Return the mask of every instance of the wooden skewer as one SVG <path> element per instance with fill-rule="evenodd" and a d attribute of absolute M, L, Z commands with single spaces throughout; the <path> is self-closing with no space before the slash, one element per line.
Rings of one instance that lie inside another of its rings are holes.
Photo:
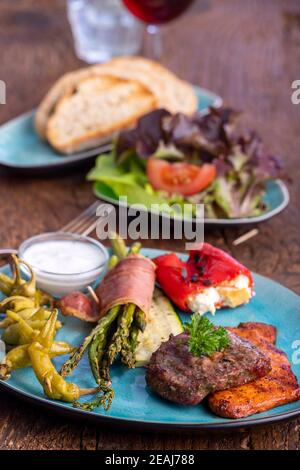
<path fill-rule="evenodd" d="M 233 241 L 233 245 L 236 246 L 237 246 L 247 241 L 258 234 L 259 232 L 259 230 L 255 228 L 247 232 L 239 237 Z"/>
<path fill-rule="evenodd" d="M 99 304 L 99 299 L 96 294 L 93 288 L 89 285 L 88 287 L 87 285 L 87 288 L 90 294 L 96 303 Z"/>

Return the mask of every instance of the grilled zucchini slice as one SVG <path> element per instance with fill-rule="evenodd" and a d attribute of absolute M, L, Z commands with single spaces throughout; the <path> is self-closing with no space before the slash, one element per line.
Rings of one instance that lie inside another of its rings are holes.
<path fill-rule="evenodd" d="M 153 352 L 157 350 L 161 343 L 167 341 L 172 333 L 175 336 L 183 332 L 183 325 L 177 313 L 168 298 L 164 295 L 160 289 L 155 288 L 151 306 L 147 320 L 147 324 L 144 332 L 140 332 L 138 336 L 138 342 L 135 355 L 136 359 L 136 366 L 139 367 L 146 365 L 149 361 Z"/>

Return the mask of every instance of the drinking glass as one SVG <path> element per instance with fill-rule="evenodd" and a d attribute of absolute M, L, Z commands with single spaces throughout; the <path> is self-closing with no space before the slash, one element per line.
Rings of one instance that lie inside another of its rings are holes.
<path fill-rule="evenodd" d="M 89 63 L 104 62 L 115 56 L 124 55 L 136 55 L 140 50 L 142 42 L 143 30 L 142 24 L 131 15 L 124 7 L 121 0 L 67 0 L 67 12 L 73 35 L 76 53 L 79 58 Z"/>
<path fill-rule="evenodd" d="M 123 2 L 132 14 L 147 24 L 146 29 L 148 38 L 146 41 L 146 55 L 154 59 L 159 60 L 161 55 L 161 48 L 160 29 L 159 25 L 169 22 L 182 14 L 193 2 L 193 0 L 123 0 Z"/>

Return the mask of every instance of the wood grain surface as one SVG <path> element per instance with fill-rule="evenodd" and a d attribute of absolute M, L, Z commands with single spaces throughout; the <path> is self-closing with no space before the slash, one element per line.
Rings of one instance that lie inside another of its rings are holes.
<path fill-rule="evenodd" d="M 199 0 L 187 15 L 163 29 L 163 55 L 162 62 L 184 78 L 194 83 L 211 89 L 222 96 L 226 103 L 245 111 L 245 123 L 258 128 L 269 147 L 285 157 L 286 171 L 292 178 L 290 205 L 282 214 L 259 226 L 259 235 L 245 244 L 234 248 L 231 242 L 246 229 L 232 228 L 206 231 L 206 240 L 226 249 L 253 270 L 277 280 L 300 294 L 300 249 L 299 245 L 300 217 L 299 153 L 300 145 L 300 106 L 291 104 L 291 82 L 300 78 L 300 2 L 296 0 Z M 210 435 L 190 435 L 183 432 L 179 435 L 153 434 L 109 430 L 82 422 L 75 422 L 18 400 L 6 393 L 0 392 L 0 449 L 7 449 L 217 449 L 300 449 L 300 420 L 237 433 Z M 7 83 L 7 105 L 0 105 L 0 124 L 36 106 L 54 80 L 65 72 L 82 65 L 74 55 L 72 39 L 64 8 L 65 2 L 60 0 L 2 0 L 0 4 L 0 78 Z M 93 201 L 90 185 L 85 181 L 86 168 L 51 178 L 46 174 L 38 178 L 31 178 L 0 171 L 0 246 L 16 246 L 28 236 L 41 232 L 59 229 Z M 154 246 L 183 249 L 182 242 L 156 242 Z"/>

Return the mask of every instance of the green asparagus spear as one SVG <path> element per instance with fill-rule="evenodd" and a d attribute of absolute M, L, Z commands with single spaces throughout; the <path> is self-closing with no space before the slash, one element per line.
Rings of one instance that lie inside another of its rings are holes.
<path fill-rule="evenodd" d="M 118 263 L 119 260 L 117 256 L 116 255 L 112 255 L 109 260 L 108 265 L 108 269 L 110 270 L 114 268 Z"/>
<path fill-rule="evenodd" d="M 106 315 L 99 320 L 98 324 L 92 331 L 84 340 L 83 342 L 63 365 L 61 369 L 60 373 L 62 377 L 69 376 L 72 372 L 77 366 L 81 359 L 84 353 L 87 348 L 91 343 L 94 337 L 104 329 L 109 327 L 117 317 L 119 313 L 120 307 L 116 306 L 111 309 Z"/>
<path fill-rule="evenodd" d="M 139 330 L 138 328 L 135 324 L 132 328 L 130 336 L 130 347 L 131 351 L 135 351 L 138 342 L 138 338 Z"/>
<path fill-rule="evenodd" d="M 141 243 L 139 242 L 134 242 L 131 246 L 128 252 L 128 254 L 138 254 L 140 252 L 141 248 Z"/>
<path fill-rule="evenodd" d="M 135 320 L 139 330 L 142 332 L 145 330 L 146 325 L 146 321 L 144 312 L 141 309 L 137 308 L 136 311 Z"/>
<path fill-rule="evenodd" d="M 73 406 L 90 411 L 97 407 L 102 406 L 106 409 L 110 407 L 114 394 L 111 385 L 110 372 L 109 367 L 114 361 L 118 353 L 121 352 L 122 361 L 129 367 L 135 367 L 135 352 L 139 330 L 143 331 L 146 325 L 144 313 L 132 303 L 127 305 L 114 307 L 106 316 L 102 318 L 97 326 L 85 340 L 77 350 L 63 366 L 61 373 L 68 376 L 77 365 L 87 347 L 90 345 L 89 352 L 89 358 L 92 371 L 95 378 L 99 386 L 99 394 L 96 399 L 90 402 L 82 403 L 75 402 Z M 110 235 L 112 248 L 114 253 L 110 259 L 109 264 L 109 269 L 115 267 L 120 260 L 131 254 L 138 254 L 142 245 L 138 242 L 133 243 L 128 253 L 124 242 L 117 233 Z M 109 330 L 112 324 L 118 317 L 117 327 L 107 348 L 107 339 Z M 135 317 L 135 324 L 132 323 Z"/>
<path fill-rule="evenodd" d="M 89 359 L 91 368 L 95 379 L 99 385 L 101 380 L 100 374 L 100 370 L 99 365 L 101 362 L 106 349 L 108 331 L 111 325 L 109 322 L 106 326 L 102 328 L 99 332 L 93 339 L 89 349 Z"/>
<path fill-rule="evenodd" d="M 134 304 L 130 304 L 129 309 L 130 307 L 130 311 L 128 313 L 127 319 L 125 319 L 126 323 L 126 324 L 121 332 L 122 342 L 121 351 L 121 358 L 123 363 L 129 366 L 129 364 L 133 367 L 132 363 L 133 365 L 132 355 L 130 351 L 131 347 L 130 346 L 130 340 L 132 329 L 133 328 L 132 323 L 136 309 L 136 307 Z"/>
<path fill-rule="evenodd" d="M 107 352 L 103 355 L 102 359 L 99 363 L 99 367 L 101 378 L 106 384 L 111 384 L 111 380 L 110 373 L 108 357 L 108 351 L 105 351 Z"/>
<path fill-rule="evenodd" d="M 112 401 L 114 397 L 114 392 L 112 388 L 107 386 L 106 384 L 101 384 L 99 387 L 99 394 L 94 400 L 87 402 L 81 403 L 77 401 L 73 403 L 73 407 L 79 408 L 86 411 L 92 411 L 96 408 L 103 406 L 104 410 L 107 411 L 110 407 L 112 403 Z"/>
<path fill-rule="evenodd" d="M 104 361 L 102 365 L 101 370 L 108 366 L 112 364 L 118 353 L 120 352 L 122 344 L 122 340 L 120 334 L 121 322 L 124 314 L 123 311 L 123 305 L 121 308 L 121 312 L 118 318 L 118 321 L 116 330 L 113 335 L 110 341 L 110 343 L 106 352 L 106 357 L 105 355 Z"/>
<path fill-rule="evenodd" d="M 136 360 L 135 359 L 135 352 L 138 341 L 138 337 L 139 329 L 136 324 L 133 324 L 131 328 L 129 340 L 128 342 L 121 351 L 121 359 L 124 364 L 128 367 L 130 368 L 134 368 Z"/>
<path fill-rule="evenodd" d="M 113 252 L 117 257 L 120 260 L 126 257 L 127 253 L 127 249 L 123 239 L 116 233 L 111 233 L 110 236 L 110 241 L 112 248 Z"/>
<path fill-rule="evenodd" d="M 129 303 L 124 306 L 124 311 L 122 317 L 121 317 L 119 334 L 121 338 L 121 347 L 125 344 L 129 336 L 130 332 L 130 328 L 133 320 L 134 314 L 136 308 L 135 304 Z"/>
<path fill-rule="evenodd" d="M 112 338 L 112 340 L 108 349 L 107 354 L 109 364 L 112 364 L 117 355 L 121 350 L 124 343 L 128 337 L 130 328 L 133 318 L 134 313 L 136 306 L 133 304 L 128 304 L 124 306 L 124 312 L 119 316 L 118 325 L 117 329 Z"/>
<path fill-rule="evenodd" d="M 129 250 L 127 254 L 125 254 L 126 252 L 126 247 L 124 251 L 124 246 L 119 244 L 119 240 L 117 241 L 117 243 L 115 239 L 112 243 L 114 245 L 113 249 L 118 253 L 118 257 L 117 254 L 113 254 L 110 258 L 108 262 L 108 269 L 110 270 L 114 268 L 118 263 L 120 259 L 124 258 L 124 256 L 128 256 L 130 254 L 138 254 L 141 248 L 141 243 L 137 242 L 133 243 Z M 120 255 L 122 255 L 122 258 L 120 258 Z"/>

